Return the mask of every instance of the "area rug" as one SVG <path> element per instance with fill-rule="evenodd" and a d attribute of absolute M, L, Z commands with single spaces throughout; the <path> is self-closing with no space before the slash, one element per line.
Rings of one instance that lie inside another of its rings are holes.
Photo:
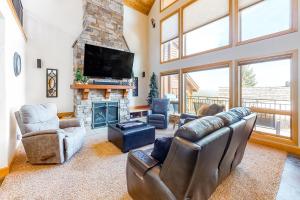
<path fill-rule="evenodd" d="M 19 148 L 15 161 L 12 167 L 12 171 L 5 179 L 0 189 L 0 200 L 11 200 L 13 199 L 24 200 L 40 199 L 38 200 L 55 200 L 59 199 L 70 200 L 78 199 L 91 200 L 124 200 L 131 199 L 127 192 L 126 183 L 126 177 L 125 173 L 127 154 L 122 154 L 119 149 L 107 141 L 107 135 L 104 133 L 100 134 L 89 135 L 86 139 L 85 144 L 81 151 L 75 155 L 72 159 L 63 165 L 33 166 L 26 162 L 26 157 L 22 147 Z M 246 151 L 243 161 L 237 169 L 217 189 L 211 198 L 212 200 L 222 199 L 226 200 L 235 199 L 275 199 L 279 187 L 280 179 L 286 156 L 285 153 L 261 146 L 249 144 Z M 151 145 L 143 148 L 151 148 Z"/>

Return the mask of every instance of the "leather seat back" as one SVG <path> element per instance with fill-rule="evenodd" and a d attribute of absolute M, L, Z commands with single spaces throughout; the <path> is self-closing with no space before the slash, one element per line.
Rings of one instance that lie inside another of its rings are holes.
<path fill-rule="evenodd" d="M 231 171 L 236 168 L 238 164 L 240 164 L 241 161 L 244 155 L 245 149 L 248 141 L 251 136 L 252 133 L 257 119 L 257 115 L 254 113 L 244 117 L 243 120 L 245 120 L 246 124 L 245 123 L 244 133 L 244 137 L 241 141 L 239 146 L 238 147 L 236 152 L 235 157 L 232 164 Z"/>
<path fill-rule="evenodd" d="M 223 121 L 219 118 L 215 117 L 205 117 L 193 121 L 181 127 L 176 133 L 169 152 L 160 172 L 161 179 L 174 195 L 178 199 L 182 199 L 191 197 L 208 198 L 217 186 L 219 178 L 218 177 L 218 167 L 227 144 L 230 134 L 230 129 L 227 127 L 223 127 L 224 125 Z"/>

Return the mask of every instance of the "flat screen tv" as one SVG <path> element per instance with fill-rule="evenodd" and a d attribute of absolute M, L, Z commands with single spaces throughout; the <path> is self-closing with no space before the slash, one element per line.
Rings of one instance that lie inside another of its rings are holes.
<path fill-rule="evenodd" d="M 122 51 L 108 48 L 85 44 L 84 68 L 84 75 L 91 77 L 107 78 L 120 79 L 128 79 L 132 78 L 132 70 L 134 58 L 134 54 L 129 52 Z"/>

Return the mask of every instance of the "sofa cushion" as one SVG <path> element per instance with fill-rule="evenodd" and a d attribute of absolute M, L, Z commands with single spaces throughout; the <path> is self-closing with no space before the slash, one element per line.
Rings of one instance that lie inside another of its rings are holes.
<path fill-rule="evenodd" d="M 243 107 L 238 107 L 230 109 L 230 111 L 235 113 L 236 114 L 241 118 L 242 118 L 251 114 L 251 112 L 249 108 Z"/>
<path fill-rule="evenodd" d="M 223 121 L 226 127 L 227 126 L 228 126 L 241 120 L 241 119 L 235 112 L 229 111 L 227 112 L 223 112 L 219 113 L 216 115 L 214 116 L 221 118 Z"/>
<path fill-rule="evenodd" d="M 23 130 L 25 130 L 21 132 L 27 133 L 30 132 L 47 130 L 52 129 L 59 129 L 59 120 L 57 116 L 57 109 L 56 105 L 51 103 L 46 103 L 48 104 L 30 105 L 26 105 L 22 106 L 19 113 L 20 115 L 21 120 L 23 123 Z"/>
<path fill-rule="evenodd" d="M 162 137 L 164 138 L 159 138 L 155 140 L 154 144 L 154 148 L 151 154 L 152 157 L 159 161 L 160 164 L 162 164 L 166 158 L 170 148 L 173 138 L 174 137 Z"/>
<path fill-rule="evenodd" d="M 218 117 L 213 116 L 209 116 L 198 119 L 194 120 L 182 126 L 176 131 L 175 135 L 188 140 L 192 142 L 198 141 L 207 135 L 225 126 L 223 120 Z"/>
<path fill-rule="evenodd" d="M 65 150 L 65 160 L 68 160 L 81 148 L 84 141 L 85 133 L 85 128 L 79 127 L 73 127 L 69 128 L 63 129 L 65 134 L 64 142 Z"/>

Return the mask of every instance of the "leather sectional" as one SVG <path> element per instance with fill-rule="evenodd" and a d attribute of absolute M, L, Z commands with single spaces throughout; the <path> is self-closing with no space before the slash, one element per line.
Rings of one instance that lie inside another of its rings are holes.
<path fill-rule="evenodd" d="M 182 199 L 203 200 L 208 199 L 218 186 L 237 166 L 241 161 L 243 157 L 247 142 L 253 130 L 257 117 L 255 113 L 251 113 L 249 109 L 245 108 L 234 108 L 227 112 L 220 113 L 215 116 L 204 117 L 200 119 L 197 119 L 184 125 L 178 129 L 172 142 L 170 149 L 164 162 L 160 164 L 146 152 L 140 150 L 132 151 L 128 154 L 127 167 L 126 171 L 128 192 L 133 199 L 144 200 L 169 200 Z"/>

